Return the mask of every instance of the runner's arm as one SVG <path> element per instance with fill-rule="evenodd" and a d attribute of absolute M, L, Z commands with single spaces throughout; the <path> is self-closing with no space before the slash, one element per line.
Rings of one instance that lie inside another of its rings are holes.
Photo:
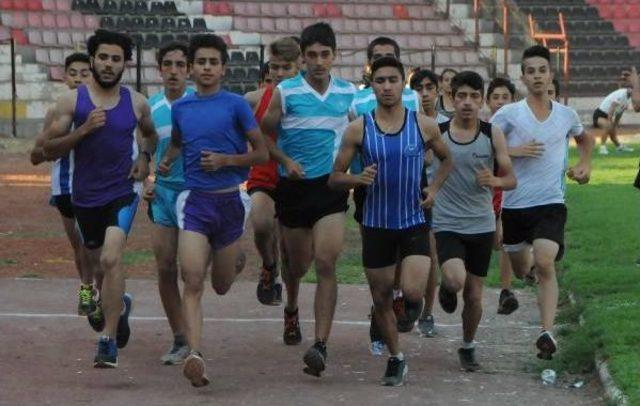
<path fill-rule="evenodd" d="M 363 119 L 360 118 L 355 121 L 351 122 L 345 131 L 339 151 L 334 163 L 333 170 L 328 180 L 328 186 L 333 189 L 340 190 L 346 190 L 354 188 L 358 186 L 366 186 L 371 184 L 375 178 L 376 172 L 376 164 L 364 168 L 362 174 L 354 175 L 346 173 L 358 149 L 361 147 L 363 138 Z"/>
<path fill-rule="evenodd" d="M 100 128 L 106 124 L 106 114 L 102 108 L 97 108 L 92 111 L 82 125 L 70 132 L 73 120 L 74 110 L 78 92 L 74 90 L 64 95 L 59 98 L 53 111 L 52 120 L 51 124 L 46 132 L 45 140 L 43 148 L 45 154 L 50 158 L 63 156 L 69 153 L 75 146 L 79 142 L 95 130 Z"/>
<path fill-rule="evenodd" d="M 53 115 L 53 109 L 49 109 L 46 113 L 42 132 L 36 137 L 33 149 L 31 151 L 30 156 L 30 160 L 33 165 L 37 165 L 43 162 L 48 160 L 48 158 L 44 152 L 44 144 L 46 135 L 45 133 L 47 129 L 51 124 Z"/>
<path fill-rule="evenodd" d="M 246 132 L 245 135 L 251 146 L 251 148 L 246 154 L 230 155 L 225 155 L 227 160 L 226 165 L 223 166 L 235 166 L 246 167 L 263 164 L 267 162 L 269 158 L 268 150 L 265 141 L 266 137 L 260 132 L 259 126 Z"/>
<path fill-rule="evenodd" d="M 151 110 L 146 98 L 138 92 L 134 93 L 136 108 L 138 115 L 138 128 L 141 136 L 139 141 L 140 145 L 140 152 L 132 167 L 130 176 L 139 181 L 146 179 L 150 172 L 149 168 L 152 156 L 155 150 L 158 138 L 151 116 Z"/>
<path fill-rule="evenodd" d="M 172 128 L 171 140 L 168 147 L 164 154 L 159 161 L 157 171 L 158 175 L 162 176 L 166 176 L 169 172 L 172 165 L 176 159 L 180 155 L 182 148 L 182 135 L 175 125 Z"/>
<path fill-rule="evenodd" d="M 270 103 L 267 109 L 267 111 L 260 124 L 263 134 L 269 134 L 274 133 L 278 130 L 278 126 L 281 120 L 283 114 L 282 107 L 282 103 L 280 89 L 276 88 L 273 93 Z"/>
<path fill-rule="evenodd" d="M 495 153 L 495 157 L 499 170 L 501 176 L 497 176 L 499 183 L 497 186 L 504 190 L 511 190 L 516 188 L 517 182 L 509 155 L 505 137 L 500 128 L 496 126 L 492 126 L 492 142 Z"/>
<path fill-rule="evenodd" d="M 437 192 L 445 181 L 453 167 L 452 159 L 448 148 L 442 139 L 439 127 L 435 121 L 423 114 L 418 114 L 417 116 L 426 151 L 431 148 L 433 152 L 440 162 L 439 168 L 435 173 L 432 181 L 427 188 L 430 196 L 434 197 Z"/>

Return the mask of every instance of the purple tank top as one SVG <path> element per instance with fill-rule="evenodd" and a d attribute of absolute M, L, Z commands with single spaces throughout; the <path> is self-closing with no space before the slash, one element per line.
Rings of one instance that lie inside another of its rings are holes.
<path fill-rule="evenodd" d="M 114 107 L 106 111 L 106 125 L 88 135 L 74 147 L 74 165 L 72 201 L 75 205 L 83 207 L 97 207 L 105 205 L 114 200 L 134 192 L 133 180 L 128 178 L 133 162 L 137 155 L 137 147 L 135 135 L 137 120 L 133 106 L 131 93 L 129 89 L 121 86 L 119 103 Z M 87 87 L 83 85 L 78 87 L 77 101 L 73 119 L 74 127 L 78 128 L 86 121 L 90 112 L 96 108 L 91 99 Z"/>

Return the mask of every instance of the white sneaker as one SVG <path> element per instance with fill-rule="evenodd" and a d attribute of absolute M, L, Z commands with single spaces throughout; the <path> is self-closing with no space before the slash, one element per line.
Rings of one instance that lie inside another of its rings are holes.
<path fill-rule="evenodd" d="M 599 154 L 602 155 L 608 155 L 609 153 L 607 147 L 605 145 L 601 145 L 599 149 Z"/>
<path fill-rule="evenodd" d="M 190 353 L 190 349 L 189 349 L 188 345 L 179 346 L 174 343 L 166 354 L 161 357 L 161 360 L 164 365 L 177 365 L 182 363 L 187 357 Z"/>
<path fill-rule="evenodd" d="M 624 144 L 620 144 L 617 148 L 617 151 L 622 152 L 633 152 L 634 150 L 633 148 L 629 147 L 628 146 Z"/>

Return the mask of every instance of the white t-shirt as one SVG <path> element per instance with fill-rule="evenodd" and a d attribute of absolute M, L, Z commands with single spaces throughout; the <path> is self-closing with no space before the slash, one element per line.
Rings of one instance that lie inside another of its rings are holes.
<path fill-rule="evenodd" d="M 628 107 L 630 103 L 631 99 L 630 91 L 626 88 L 621 88 L 611 93 L 605 97 L 598 108 L 605 113 L 609 115 L 609 110 L 615 101 L 618 105 L 613 114 L 614 116 L 622 114 Z"/>
<path fill-rule="evenodd" d="M 509 147 L 516 147 L 534 141 L 544 143 L 544 153 L 539 157 L 518 157 L 512 158 L 513 169 L 518 183 L 516 189 L 504 192 L 504 208 L 517 209 L 557 203 L 564 203 L 565 183 L 565 174 L 568 158 L 568 136 L 583 136 L 584 130 L 576 110 L 553 101 L 550 114 L 545 121 L 539 122 L 525 100 L 506 105 L 499 109 L 490 121 L 501 129 L 505 135 Z"/>

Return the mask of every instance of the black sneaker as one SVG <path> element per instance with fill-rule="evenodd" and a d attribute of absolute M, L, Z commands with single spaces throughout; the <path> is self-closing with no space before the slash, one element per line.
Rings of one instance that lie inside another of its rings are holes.
<path fill-rule="evenodd" d="M 286 345 L 296 345 L 301 344 L 302 338 L 299 321 L 298 310 L 297 308 L 294 313 L 289 313 L 285 307 L 284 312 L 284 325 L 283 340 Z"/>
<path fill-rule="evenodd" d="M 256 294 L 259 302 L 264 305 L 279 305 L 282 301 L 282 285 L 276 281 L 279 274 L 276 268 L 272 270 L 262 267 L 260 274 L 260 280 L 257 287 Z"/>
<path fill-rule="evenodd" d="M 129 323 L 129 318 L 132 308 L 132 298 L 129 293 L 125 293 L 122 298 L 124 307 L 124 313 L 121 314 L 118 322 L 116 338 L 118 348 L 124 348 L 127 344 L 131 334 Z"/>
<path fill-rule="evenodd" d="M 439 290 L 438 296 L 440 305 L 445 312 L 450 313 L 454 313 L 457 307 L 457 294 L 450 292 L 441 284 Z"/>
<path fill-rule="evenodd" d="M 514 293 L 507 289 L 502 289 L 499 297 L 499 301 L 497 313 L 503 315 L 508 315 L 512 313 L 518 309 L 519 305 L 518 301 Z"/>
<path fill-rule="evenodd" d="M 93 312 L 87 314 L 87 319 L 90 325 L 94 331 L 99 332 L 103 332 L 105 325 L 105 319 L 104 314 L 102 310 L 101 301 L 98 301 Z"/>
<path fill-rule="evenodd" d="M 480 369 L 480 365 L 476 362 L 475 357 L 475 348 L 465 349 L 459 347 L 458 352 L 461 368 L 465 371 L 470 372 L 474 372 Z"/>
<path fill-rule="evenodd" d="M 94 359 L 94 368 L 116 368 L 118 364 L 117 363 L 117 346 L 115 340 L 108 337 L 104 336 L 99 339 L 97 346 L 97 352 Z"/>
<path fill-rule="evenodd" d="M 306 373 L 313 376 L 320 377 L 322 372 L 325 368 L 326 361 L 327 355 L 326 345 L 322 342 L 318 341 L 313 346 L 308 349 L 303 358 L 303 360 L 306 365 L 306 367 L 302 370 Z"/>
<path fill-rule="evenodd" d="M 412 331 L 416 321 L 419 317 L 422 312 L 423 307 L 424 303 L 424 299 L 419 299 L 421 301 L 415 302 L 405 299 L 404 302 L 404 311 L 402 315 L 403 317 L 397 319 L 397 328 L 400 333 L 406 333 Z"/>
<path fill-rule="evenodd" d="M 544 360 L 551 360 L 553 355 L 557 350 L 557 345 L 556 341 L 551 334 L 547 331 L 542 331 L 538 338 L 536 342 L 536 346 L 539 351 L 537 357 Z"/>
<path fill-rule="evenodd" d="M 437 334 L 435 326 L 435 323 L 433 315 L 428 315 L 425 317 L 421 317 L 418 321 L 418 329 L 421 335 L 425 337 L 435 337 Z"/>
<path fill-rule="evenodd" d="M 405 359 L 401 360 L 397 358 L 392 356 L 388 360 L 387 366 L 384 377 L 382 379 L 382 385 L 387 386 L 403 386 L 408 370 L 407 364 Z"/>

